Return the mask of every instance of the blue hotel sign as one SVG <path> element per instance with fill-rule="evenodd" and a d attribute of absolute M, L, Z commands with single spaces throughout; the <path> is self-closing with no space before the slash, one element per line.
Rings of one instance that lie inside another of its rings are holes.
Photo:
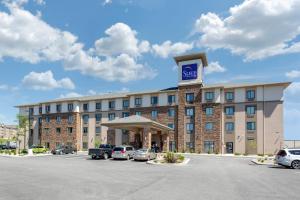
<path fill-rule="evenodd" d="M 182 65 L 182 80 L 188 80 L 197 79 L 197 65 L 195 62 L 194 64 Z"/>

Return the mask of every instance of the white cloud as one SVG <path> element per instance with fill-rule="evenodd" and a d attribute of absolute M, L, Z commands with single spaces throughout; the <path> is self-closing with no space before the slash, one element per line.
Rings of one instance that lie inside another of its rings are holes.
<path fill-rule="evenodd" d="M 112 0 L 103 0 L 103 4 L 102 2 L 103 6 L 104 6 L 108 4 L 111 4 L 112 2 Z"/>
<path fill-rule="evenodd" d="M 286 90 L 286 92 L 292 95 L 294 95 L 299 94 L 300 90 L 300 82 L 295 82 L 291 83 L 291 84 Z"/>
<path fill-rule="evenodd" d="M 19 88 L 16 86 L 11 86 L 4 84 L 0 84 L 0 90 L 5 91 L 17 91 Z"/>
<path fill-rule="evenodd" d="M 210 49 L 228 49 L 234 54 L 245 56 L 246 60 L 262 59 L 271 56 L 292 53 L 300 53 L 300 42 L 294 41 L 300 35 L 300 0 L 245 0 L 242 4 L 230 8 L 229 12 L 229 16 L 223 19 L 215 13 L 202 14 L 200 18 L 196 21 L 194 31 L 195 34 L 200 33 L 198 47 L 206 47 Z"/>
<path fill-rule="evenodd" d="M 8 90 L 9 86 L 8 88 L 8 85 L 3 84 L 1 85 L 0 86 L 0 90 Z"/>
<path fill-rule="evenodd" d="M 39 5 L 45 5 L 46 4 L 45 0 L 35 0 L 33 1 Z"/>
<path fill-rule="evenodd" d="M 60 80 L 55 80 L 55 79 L 52 72 L 51 71 L 48 71 L 44 72 L 40 72 L 42 73 L 35 72 L 31 72 L 23 78 L 22 82 L 24 86 L 35 90 L 51 90 L 57 88 L 71 89 L 75 89 L 75 85 L 74 84 L 70 78 L 64 78 Z"/>
<path fill-rule="evenodd" d="M 172 45 L 172 42 L 168 40 L 159 45 L 160 44 L 156 44 L 152 45 L 153 53 L 163 58 L 167 58 L 167 57 L 184 53 L 187 51 L 192 49 L 193 47 L 193 43 L 184 43 L 180 42 L 174 43 Z"/>
<path fill-rule="evenodd" d="M 122 23 L 116 23 L 106 30 L 105 33 L 109 36 L 98 39 L 95 43 L 95 53 L 98 55 L 103 56 L 114 56 L 122 54 L 127 54 L 134 57 L 138 56 L 142 53 L 148 52 L 149 51 L 149 47 L 150 45 L 148 41 L 140 41 L 136 38 L 137 32 L 130 27 L 126 24 Z"/>
<path fill-rule="evenodd" d="M 289 72 L 286 72 L 285 76 L 286 74 L 286 77 L 291 78 L 299 78 L 300 76 L 300 71 L 296 70 L 293 70 Z"/>
<path fill-rule="evenodd" d="M 218 73 L 227 71 L 226 70 L 226 68 L 220 65 L 219 62 L 210 62 L 212 63 L 208 63 L 210 64 L 205 68 L 204 69 L 205 74 Z"/>

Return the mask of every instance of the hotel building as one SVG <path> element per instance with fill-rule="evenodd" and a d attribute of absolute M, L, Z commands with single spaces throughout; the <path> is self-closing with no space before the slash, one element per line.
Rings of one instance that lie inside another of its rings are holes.
<path fill-rule="evenodd" d="M 202 80 L 202 73 L 207 65 L 206 55 L 201 53 L 179 56 L 174 58 L 178 66 L 178 86 L 160 90 L 140 92 L 133 92 L 60 99 L 18 106 L 20 114 L 28 116 L 30 120 L 30 130 L 27 138 L 26 145 L 40 144 L 52 149 L 64 145 L 74 146 L 79 150 L 91 148 L 100 143 L 108 143 L 116 145 L 129 144 L 138 148 L 156 145 L 163 151 L 171 150 L 181 152 L 212 153 L 275 154 L 284 144 L 283 113 L 283 93 L 289 82 L 272 83 L 226 84 L 206 85 Z"/>

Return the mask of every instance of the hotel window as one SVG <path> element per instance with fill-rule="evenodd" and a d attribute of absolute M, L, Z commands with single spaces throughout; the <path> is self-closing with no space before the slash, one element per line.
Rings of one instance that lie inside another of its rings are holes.
<path fill-rule="evenodd" d="M 152 96 L 151 99 L 151 105 L 157 105 L 158 103 L 158 97 L 156 96 Z"/>
<path fill-rule="evenodd" d="M 95 131 L 96 135 L 100 135 L 101 131 L 101 126 L 97 126 L 95 129 Z"/>
<path fill-rule="evenodd" d="M 170 117 L 174 117 L 175 115 L 175 109 L 173 108 L 169 108 L 168 111 L 168 116 Z"/>
<path fill-rule="evenodd" d="M 207 122 L 205 125 L 205 130 L 208 131 L 212 131 L 213 129 L 213 123 L 211 122 Z"/>
<path fill-rule="evenodd" d="M 51 111 L 50 105 L 46 105 L 45 109 L 47 114 L 48 113 Z"/>
<path fill-rule="evenodd" d="M 50 147 L 50 143 L 49 142 L 45 142 L 45 147 L 49 149 Z"/>
<path fill-rule="evenodd" d="M 173 123 L 169 123 L 168 126 L 169 128 L 174 129 L 174 124 Z"/>
<path fill-rule="evenodd" d="M 68 134 L 74 133 L 73 132 L 73 127 L 67 127 L 67 130 Z"/>
<path fill-rule="evenodd" d="M 234 115 L 234 107 L 230 106 L 231 107 L 225 107 L 225 115 L 230 116 Z"/>
<path fill-rule="evenodd" d="M 83 142 L 82 145 L 82 147 L 84 150 L 88 149 L 88 143 L 87 142 Z"/>
<path fill-rule="evenodd" d="M 96 122 L 100 122 L 102 117 L 102 115 L 98 113 L 99 114 L 95 114 L 95 118 Z"/>
<path fill-rule="evenodd" d="M 61 116 L 56 116 L 56 122 L 59 123 L 61 122 Z"/>
<path fill-rule="evenodd" d="M 186 142 L 186 147 L 190 149 L 193 149 L 194 147 L 194 143 L 192 142 Z"/>
<path fill-rule="evenodd" d="M 154 111 L 151 111 L 151 115 L 152 119 L 156 119 L 158 115 L 158 112 L 156 110 L 152 110 Z"/>
<path fill-rule="evenodd" d="M 108 116 L 109 121 L 116 119 L 115 118 L 115 113 L 109 113 Z"/>
<path fill-rule="evenodd" d="M 214 141 L 204 141 L 204 149 L 205 153 L 213 153 L 214 151 Z"/>
<path fill-rule="evenodd" d="M 255 90 L 247 90 L 246 92 L 246 96 L 247 100 L 251 101 L 255 99 Z"/>
<path fill-rule="evenodd" d="M 168 103 L 171 104 L 175 103 L 175 95 L 168 95 Z"/>
<path fill-rule="evenodd" d="M 186 130 L 188 134 L 189 134 L 193 133 L 194 129 L 194 124 L 192 123 L 187 123 L 186 126 Z"/>
<path fill-rule="evenodd" d="M 185 112 L 186 110 L 186 116 L 194 116 L 194 108 L 186 108 Z"/>
<path fill-rule="evenodd" d="M 61 128 L 56 128 L 56 133 L 59 134 L 61 133 Z"/>
<path fill-rule="evenodd" d="M 61 104 L 57 104 L 56 107 L 56 112 L 61 112 Z"/>
<path fill-rule="evenodd" d="M 83 111 L 88 111 L 88 103 L 84 103 L 83 106 Z"/>
<path fill-rule="evenodd" d="M 88 132 L 88 127 L 83 127 L 83 135 L 86 136 Z"/>
<path fill-rule="evenodd" d="M 29 108 L 29 115 L 33 115 L 34 111 L 34 108 Z"/>
<path fill-rule="evenodd" d="M 41 124 L 42 122 L 42 117 L 39 117 L 38 119 L 38 123 Z"/>
<path fill-rule="evenodd" d="M 125 117 L 127 117 L 129 116 L 129 112 L 123 112 L 122 115 L 123 119 Z"/>
<path fill-rule="evenodd" d="M 125 109 L 129 108 L 129 100 L 123 100 L 123 108 Z"/>
<path fill-rule="evenodd" d="M 109 101 L 109 109 L 115 109 L 115 101 Z"/>
<path fill-rule="evenodd" d="M 254 122 L 247 122 L 247 131 L 255 131 L 256 129 L 256 123 Z"/>
<path fill-rule="evenodd" d="M 234 93 L 232 92 L 227 92 L 226 91 L 225 96 L 226 101 L 233 101 L 234 97 Z"/>
<path fill-rule="evenodd" d="M 46 115 L 45 120 L 47 123 L 50 123 L 50 118 L 51 117 L 47 116 Z"/>
<path fill-rule="evenodd" d="M 136 110 L 135 115 L 141 116 L 142 114 L 142 112 L 141 111 L 137 111 Z"/>
<path fill-rule="evenodd" d="M 206 107 L 205 109 L 205 113 L 208 117 L 209 116 L 213 115 L 213 108 L 211 107 Z"/>
<path fill-rule="evenodd" d="M 213 101 L 214 97 L 214 93 L 212 92 L 205 92 L 205 100 L 208 101 Z"/>
<path fill-rule="evenodd" d="M 225 130 L 228 132 L 233 132 L 234 130 L 234 123 L 232 122 L 226 122 L 225 125 Z"/>
<path fill-rule="evenodd" d="M 73 123 L 73 119 L 74 120 L 72 115 L 69 115 L 68 118 L 68 123 Z"/>
<path fill-rule="evenodd" d="M 256 106 L 246 106 L 246 114 L 249 115 L 255 115 L 256 113 Z"/>
<path fill-rule="evenodd" d="M 96 110 L 101 110 L 101 102 L 96 102 L 96 106 L 95 104 Z"/>
<path fill-rule="evenodd" d="M 186 102 L 191 103 L 194 101 L 194 93 L 186 93 Z"/>
<path fill-rule="evenodd" d="M 87 124 L 89 120 L 89 115 L 84 115 L 82 116 L 84 124 Z"/>
<path fill-rule="evenodd" d="M 42 107 L 39 107 L 39 112 L 41 115 L 42 111 Z"/>
<path fill-rule="evenodd" d="M 135 106 L 141 106 L 142 104 L 142 98 L 135 98 Z"/>
<path fill-rule="evenodd" d="M 44 128 L 44 130 L 45 134 L 49 134 L 50 130 L 49 128 Z"/>
<path fill-rule="evenodd" d="M 73 104 L 71 103 L 69 104 L 68 105 L 68 110 L 69 112 L 73 111 Z"/>

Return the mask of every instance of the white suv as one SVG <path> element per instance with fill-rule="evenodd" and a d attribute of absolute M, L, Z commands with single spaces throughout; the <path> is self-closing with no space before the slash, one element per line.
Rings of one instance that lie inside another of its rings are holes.
<path fill-rule="evenodd" d="M 294 169 L 300 169 L 300 149 L 283 149 L 278 152 L 275 158 L 275 162 L 280 165 L 288 167 L 292 167 Z"/>

